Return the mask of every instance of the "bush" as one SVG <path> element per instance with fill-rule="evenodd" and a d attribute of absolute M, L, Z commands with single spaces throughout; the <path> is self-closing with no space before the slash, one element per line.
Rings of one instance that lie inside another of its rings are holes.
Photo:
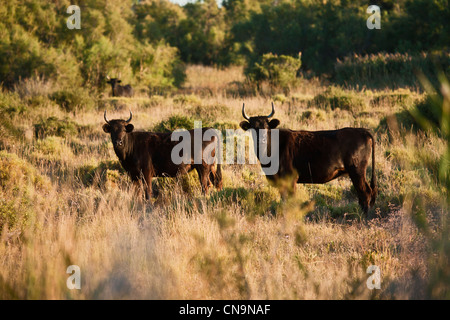
<path fill-rule="evenodd" d="M 310 109 L 301 113 L 297 118 L 299 122 L 309 121 L 314 122 L 320 121 L 324 121 L 327 119 L 327 115 L 325 111 L 318 109 Z"/>
<path fill-rule="evenodd" d="M 15 92 L 1 91 L 0 89 L 0 110 L 2 113 L 5 112 L 11 115 L 12 114 L 21 114 L 27 111 L 27 107 L 25 103 L 21 100 L 19 95 Z"/>
<path fill-rule="evenodd" d="M 142 103 L 142 107 L 145 108 L 151 108 L 159 105 L 163 105 L 166 99 L 164 96 L 158 95 L 153 95 L 148 99 L 144 100 Z"/>
<path fill-rule="evenodd" d="M 178 95 L 173 98 L 173 102 L 177 104 L 186 105 L 201 105 L 201 99 L 195 95 L 191 94 L 192 95 Z"/>
<path fill-rule="evenodd" d="M 94 185 L 99 187 L 106 185 L 117 184 L 120 179 L 120 175 L 124 175 L 125 171 L 118 161 L 101 161 L 100 163 L 95 165 L 91 164 L 84 165 L 75 170 L 75 176 L 78 177 L 85 186 L 90 186 Z"/>
<path fill-rule="evenodd" d="M 415 94 L 407 89 L 399 89 L 399 90 L 384 92 L 377 92 L 373 97 L 370 102 L 371 106 L 375 106 L 383 104 L 391 106 L 399 105 L 403 107 L 408 107 L 412 106 L 412 105 L 415 100 Z"/>
<path fill-rule="evenodd" d="M 197 172 L 194 170 L 186 174 L 181 175 L 178 177 L 158 177 L 152 180 L 152 189 L 162 203 L 168 204 L 172 202 L 181 192 L 188 194 L 192 196 L 201 192 L 201 187 Z M 192 209 L 192 201 L 196 201 L 192 199 L 186 202 L 186 208 Z"/>
<path fill-rule="evenodd" d="M 41 140 L 37 140 L 35 144 L 35 151 L 33 151 L 32 156 L 37 159 L 44 159 L 54 161 L 59 161 L 65 158 L 72 156 L 73 154 L 71 149 L 66 142 L 64 138 L 55 136 L 49 136 Z"/>
<path fill-rule="evenodd" d="M 246 69 L 245 73 L 249 78 L 252 81 L 259 83 L 263 81 L 268 81 L 272 86 L 287 89 L 296 82 L 297 77 L 297 73 L 301 65 L 301 61 L 300 58 L 295 58 L 284 55 L 279 55 L 268 53 L 262 56 L 255 64 Z"/>
<path fill-rule="evenodd" d="M 308 104 L 311 106 L 315 106 L 319 108 L 322 108 L 334 110 L 338 108 L 344 110 L 355 112 L 362 111 L 365 107 L 365 102 L 363 98 L 355 93 L 355 92 L 343 90 L 337 87 L 332 86 L 326 89 L 326 91 L 314 97 L 314 99 Z"/>
<path fill-rule="evenodd" d="M 273 214 L 275 212 L 280 200 L 280 195 L 276 188 L 275 188 L 269 186 L 262 189 L 253 191 L 243 187 L 235 188 L 225 188 L 212 194 L 209 201 L 215 205 L 220 202 L 227 204 L 234 203 L 239 203 L 248 216 L 263 215 L 269 212 Z"/>
<path fill-rule="evenodd" d="M 171 132 L 177 129 L 184 129 L 189 130 L 194 128 L 194 120 L 185 116 L 179 115 L 174 115 L 169 118 L 169 119 L 161 121 L 160 123 L 156 124 L 153 130 L 157 132 Z"/>
<path fill-rule="evenodd" d="M 288 98 L 283 94 L 277 94 L 272 97 L 272 100 L 275 102 L 280 102 L 282 104 L 288 100 Z"/>
<path fill-rule="evenodd" d="M 153 88 L 157 87 L 165 89 L 180 86 L 185 78 L 184 65 L 179 58 L 179 50 L 169 45 L 162 39 L 149 44 L 147 39 L 139 38 L 134 29 L 139 23 L 136 10 L 141 4 L 135 5 L 130 2 L 85 0 L 82 5 L 88 8 L 83 14 L 81 30 L 67 30 L 66 24 L 67 16 L 65 12 L 69 4 L 65 1 L 57 3 L 39 0 L 25 0 L 20 3 L 3 1 L 0 10 L 0 78 L 3 86 L 9 89 L 22 80 L 32 78 L 43 78 L 59 85 L 78 87 L 82 84 L 100 92 L 106 87 L 105 76 L 109 74 L 114 77 L 121 73 L 123 81 L 136 85 Z"/>
<path fill-rule="evenodd" d="M 1 113 L 0 122 L 0 150 L 6 146 L 10 145 L 13 141 L 17 141 L 23 137 L 23 132 L 14 124 L 12 119 L 14 114 L 22 114 L 27 110 L 26 106 L 21 101 L 19 97 L 16 93 L 4 92 L 0 90 L 0 115 Z"/>
<path fill-rule="evenodd" d="M 226 117 L 230 109 L 226 105 L 220 104 L 212 104 L 210 105 L 199 105 L 192 107 L 188 109 L 188 113 L 195 119 L 200 119 L 205 122 L 204 125 L 208 122 L 210 122 Z"/>
<path fill-rule="evenodd" d="M 53 100 L 66 112 L 74 112 L 78 110 L 93 110 L 96 104 L 93 99 L 89 96 L 89 92 L 87 90 L 80 87 L 71 89 L 67 89 L 54 92 L 50 97 Z"/>
<path fill-rule="evenodd" d="M 0 191 L 2 194 L 0 201 L 0 233 L 6 225 L 10 229 L 22 229 L 30 220 L 34 214 L 34 209 L 40 204 L 40 200 L 45 198 L 45 194 L 49 192 L 51 185 L 49 180 L 45 177 L 40 175 L 33 167 L 33 166 L 24 160 L 20 159 L 17 155 L 9 153 L 5 151 L 0 151 Z"/>
<path fill-rule="evenodd" d="M 78 126 L 75 122 L 65 119 L 66 120 L 61 120 L 57 118 L 52 116 L 45 120 L 41 119 L 38 123 L 34 124 L 34 130 L 36 138 L 44 138 L 48 136 L 53 136 L 64 137 L 76 135 L 78 132 Z"/>
<path fill-rule="evenodd" d="M 446 73 L 450 73 L 450 53 L 438 53 L 440 54 L 424 53 L 419 54 L 399 53 L 391 54 L 383 53 L 364 55 L 365 56 L 354 55 L 346 57 L 342 60 L 338 60 L 335 65 L 334 76 L 334 80 L 339 84 L 343 85 L 362 86 L 378 88 L 391 87 L 389 88 L 408 87 L 418 87 L 418 83 L 415 70 L 419 70 L 429 77 L 434 75 L 436 67 Z"/>
<path fill-rule="evenodd" d="M 12 89 L 16 83 L 23 79 L 34 77 L 42 77 L 76 85 L 80 83 L 78 65 L 71 53 L 60 48 L 48 48 L 44 45 L 35 37 L 24 30 L 21 26 L 15 25 L 9 28 L 0 23 L 0 27 L 3 31 L 0 34 L 0 77 L 5 87 Z"/>
<path fill-rule="evenodd" d="M 185 65 L 178 59 L 178 50 L 175 48 L 161 43 L 153 47 L 149 44 L 141 45 L 137 45 L 131 56 L 133 57 L 131 64 L 133 72 L 139 82 L 150 89 L 150 93 L 159 93 L 171 88 L 180 87 L 184 82 L 186 78 L 185 69 Z"/>

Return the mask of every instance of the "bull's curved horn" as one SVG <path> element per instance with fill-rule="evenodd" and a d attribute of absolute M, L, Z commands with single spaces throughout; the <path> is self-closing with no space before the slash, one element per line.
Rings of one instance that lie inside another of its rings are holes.
<path fill-rule="evenodd" d="M 109 125 L 109 121 L 106 116 L 106 109 L 104 113 L 104 118 L 107 124 L 108 123 Z"/>
<path fill-rule="evenodd" d="M 243 103 L 242 113 L 243 117 L 247 120 L 249 120 L 249 119 L 245 112 L 245 103 Z"/>
<path fill-rule="evenodd" d="M 106 77 L 107 80 L 110 80 L 110 76 L 108 74 Z"/>
<path fill-rule="evenodd" d="M 275 113 L 274 106 L 273 102 L 272 101 L 272 110 L 271 114 L 267 116 L 267 118 L 271 118 L 274 114 Z"/>
<path fill-rule="evenodd" d="M 126 120 L 126 123 L 129 123 L 130 122 L 132 118 L 132 113 L 130 109 L 130 116 L 128 120 Z"/>

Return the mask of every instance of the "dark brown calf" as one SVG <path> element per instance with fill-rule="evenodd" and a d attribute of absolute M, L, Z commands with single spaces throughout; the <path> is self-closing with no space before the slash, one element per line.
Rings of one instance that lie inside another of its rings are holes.
<path fill-rule="evenodd" d="M 121 81 L 120 79 L 116 78 L 110 78 L 108 75 L 107 79 L 107 83 L 111 85 L 112 91 L 112 96 L 115 97 L 132 97 L 134 93 L 132 88 L 130 84 L 124 86 L 120 85 Z"/>
<path fill-rule="evenodd" d="M 211 152 L 211 156 L 215 157 L 217 145 L 217 137 L 213 136 L 211 141 L 202 141 L 201 149 L 202 153 L 201 163 L 195 163 L 194 156 L 190 157 L 189 161 L 178 164 L 173 163 L 171 155 L 172 149 L 180 142 L 171 140 L 172 132 L 168 133 L 140 132 L 133 131 L 134 127 L 130 122 L 132 118 L 131 110 L 129 120 L 108 120 L 105 111 L 104 118 L 106 122 L 103 126 L 103 130 L 111 135 L 114 150 L 121 164 L 129 175 L 132 181 L 137 185 L 140 181 L 144 182 L 145 191 L 145 195 L 148 200 L 152 194 L 152 186 L 151 182 L 153 177 L 175 177 L 195 169 L 198 173 L 203 193 L 207 193 L 210 183 L 213 183 L 216 188 L 221 189 L 222 185 L 221 165 L 217 162 L 217 171 L 214 167 L 215 163 L 209 164 L 203 156 L 203 152 L 208 145 L 212 144 L 216 144 Z M 194 147 L 192 142 L 190 155 L 194 155 Z M 190 130 L 191 141 L 193 141 L 194 130 Z M 211 128 L 196 129 L 197 130 L 202 130 L 202 133 Z"/>
<path fill-rule="evenodd" d="M 360 206 L 366 214 L 374 204 L 377 194 L 377 189 L 375 171 L 375 142 L 371 133 L 363 128 L 344 128 L 339 130 L 317 131 L 311 131 L 279 129 L 279 141 L 276 149 L 279 153 L 279 168 L 277 173 L 273 175 L 266 175 L 269 181 L 277 183 L 282 179 L 292 179 L 292 193 L 296 183 L 326 183 L 344 174 L 348 174 L 357 192 Z M 271 146 L 271 130 L 275 129 L 281 122 L 276 119 L 269 120 L 275 112 L 272 102 L 272 113 L 268 116 L 247 117 L 244 105 L 242 111 L 245 120 L 239 124 L 243 130 L 255 129 L 258 142 L 260 138 L 258 131 L 267 132 L 266 143 Z M 366 182 L 366 171 L 371 155 L 372 157 L 372 179 L 370 185 Z M 255 150 L 256 156 L 260 159 L 259 152 Z"/>

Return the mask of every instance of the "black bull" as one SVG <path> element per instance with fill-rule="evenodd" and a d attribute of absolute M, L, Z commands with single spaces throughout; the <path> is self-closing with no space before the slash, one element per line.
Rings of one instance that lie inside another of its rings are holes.
<path fill-rule="evenodd" d="M 130 122 L 132 118 L 131 110 L 129 120 L 108 120 L 105 111 L 104 118 L 106 122 L 103 126 L 103 130 L 111 135 L 114 150 L 121 164 L 128 174 L 133 182 L 137 185 L 140 181 L 144 182 L 145 195 L 148 200 L 152 194 L 152 181 L 153 177 L 175 177 L 195 169 L 198 173 L 203 193 L 206 193 L 211 183 L 218 189 L 222 188 L 221 164 L 217 163 L 217 170 L 214 166 L 215 163 L 204 159 L 203 152 L 210 144 L 219 142 L 215 136 L 209 141 L 202 141 L 201 149 L 202 153 L 200 161 L 194 161 L 195 151 L 193 142 L 190 154 L 193 155 L 188 161 L 184 161 L 179 164 L 174 163 L 172 159 L 172 149 L 180 142 L 176 141 L 172 141 L 172 133 L 139 132 L 133 131 L 134 127 Z M 188 130 L 192 142 L 194 140 L 194 130 Z M 214 145 L 210 154 L 214 158 L 217 149 Z M 210 128 L 196 129 L 197 130 L 202 130 L 202 134 Z"/>
<path fill-rule="evenodd" d="M 279 166 L 277 173 L 272 175 L 267 175 L 267 179 L 274 184 L 283 185 L 282 180 L 291 179 L 290 193 L 294 192 L 296 183 L 325 183 L 345 174 L 349 176 L 357 192 L 360 206 L 366 214 L 369 208 L 374 205 L 377 194 L 377 188 L 375 170 L 375 142 L 371 133 L 363 128 L 344 128 L 339 130 L 319 131 L 311 131 L 279 129 L 279 142 L 277 147 Z M 271 143 L 271 130 L 276 128 L 281 121 L 274 119 L 270 120 L 275 111 L 272 103 L 272 113 L 268 116 L 248 117 L 245 113 L 245 105 L 242 109 L 242 113 L 246 121 L 242 121 L 240 125 L 243 130 L 254 129 L 256 133 L 256 140 L 260 140 L 260 132 L 266 132 L 265 141 L 269 147 Z M 370 185 L 366 182 L 366 171 L 371 155 L 372 157 L 372 179 Z M 256 156 L 260 158 L 259 151 L 255 150 Z M 261 163 L 263 169 L 269 165 Z"/>
<path fill-rule="evenodd" d="M 112 91 L 112 96 L 115 97 L 132 97 L 134 93 L 133 89 L 130 84 L 124 86 L 120 85 L 121 82 L 122 81 L 116 78 L 111 78 L 107 77 L 108 81 L 106 82 L 111 85 Z"/>

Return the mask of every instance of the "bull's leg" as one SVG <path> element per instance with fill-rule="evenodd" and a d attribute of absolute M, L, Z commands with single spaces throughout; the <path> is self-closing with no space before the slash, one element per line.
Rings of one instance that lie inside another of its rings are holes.
<path fill-rule="evenodd" d="M 214 169 L 212 167 L 209 173 L 208 184 L 210 186 L 216 185 L 215 184 L 215 179 L 216 173 Z"/>
<path fill-rule="evenodd" d="M 210 167 L 210 171 L 209 175 L 210 185 L 213 185 L 217 190 L 221 190 L 222 188 L 222 179 L 221 166 L 219 163 L 217 166 L 217 170 L 212 164 Z"/>
<path fill-rule="evenodd" d="M 145 169 L 144 169 L 142 175 L 143 173 L 142 180 L 143 184 L 145 197 L 146 200 L 150 200 L 152 196 L 152 181 L 153 175 L 151 170 L 147 168 Z"/>
<path fill-rule="evenodd" d="M 147 181 L 145 181 L 144 192 L 145 190 L 145 198 L 146 200 L 150 200 L 152 196 L 152 190 L 151 179 Z"/>
<path fill-rule="evenodd" d="M 199 176 L 200 183 L 202 188 L 202 193 L 206 194 L 208 192 L 210 180 L 209 179 L 210 169 L 209 171 L 208 167 L 202 166 L 196 167 L 196 169 Z"/>
<path fill-rule="evenodd" d="M 149 175 L 145 177 L 145 185 L 144 183 L 145 196 L 146 200 L 150 200 L 152 196 L 152 177 L 153 176 Z"/>
<path fill-rule="evenodd" d="M 139 199 L 139 201 L 142 201 L 144 197 L 147 198 L 146 189 L 146 184 L 144 179 L 142 175 L 140 176 L 142 177 L 136 176 L 132 177 L 132 188 L 133 198 L 135 199 Z M 144 191 L 143 189 L 144 187 Z"/>
<path fill-rule="evenodd" d="M 358 197 L 360 206 L 365 214 L 367 215 L 371 198 L 372 191 L 369 185 L 366 181 L 365 172 L 365 167 L 363 166 L 361 167 L 351 166 L 346 169 L 356 190 Z"/>

